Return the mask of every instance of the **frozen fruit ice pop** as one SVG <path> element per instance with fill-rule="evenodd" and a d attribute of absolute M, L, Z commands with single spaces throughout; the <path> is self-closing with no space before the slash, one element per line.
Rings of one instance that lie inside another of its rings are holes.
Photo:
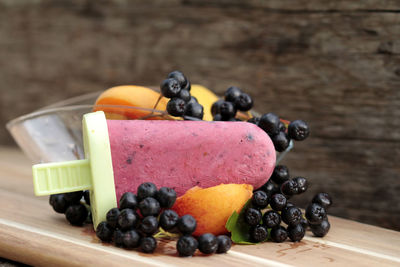
<path fill-rule="evenodd" d="M 257 189 L 269 179 L 275 165 L 275 149 L 268 135 L 254 124 L 242 122 L 173 121 L 115 120 L 107 120 L 109 134 L 117 201 L 124 192 L 130 191 L 134 192 L 141 183 L 151 181 L 159 187 L 165 186 L 175 189 L 178 195 L 183 195 L 186 191 L 194 186 L 207 187 L 214 186 L 222 183 L 251 184 Z"/>
<path fill-rule="evenodd" d="M 128 191 L 135 192 L 138 186 L 144 182 L 154 182 L 159 188 L 164 186 L 174 188 L 178 195 L 182 195 L 189 189 L 195 186 L 206 187 L 229 183 L 244 184 L 251 184 L 254 188 L 258 188 L 268 180 L 274 168 L 276 158 L 274 146 L 268 135 L 254 124 L 243 122 L 168 121 L 114 120 L 106 120 L 104 113 L 100 111 L 84 115 L 83 122 L 83 131 L 85 155 L 86 159 L 73 161 L 38 164 L 33 166 L 34 189 L 36 195 L 45 195 L 90 189 L 90 200 L 94 226 L 105 219 L 105 215 L 108 210 L 115 207 L 122 194 Z"/>

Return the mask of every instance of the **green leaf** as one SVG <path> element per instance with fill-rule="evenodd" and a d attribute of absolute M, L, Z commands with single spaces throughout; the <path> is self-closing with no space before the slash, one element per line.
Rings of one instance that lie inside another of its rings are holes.
<path fill-rule="evenodd" d="M 251 198 L 250 200 L 246 202 L 239 215 L 235 210 L 232 214 L 227 221 L 226 225 L 226 229 L 230 232 L 231 232 L 231 238 L 234 243 L 239 244 L 244 244 L 251 245 L 256 244 L 258 243 L 251 242 L 250 232 L 250 228 L 251 228 L 244 220 L 244 213 L 247 207 L 251 206 Z"/>

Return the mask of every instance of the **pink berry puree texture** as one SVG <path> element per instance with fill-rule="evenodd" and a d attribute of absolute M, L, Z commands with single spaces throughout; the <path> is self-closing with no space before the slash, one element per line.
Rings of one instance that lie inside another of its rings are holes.
<path fill-rule="evenodd" d="M 163 186 L 173 188 L 179 196 L 183 195 L 187 190 L 195 186 L 210 187 L 224 183 L 251 184 L 256 189 L 263 185 L 270 177 L 274 169 L 276 157 L 273 143 L 267 134 L 254 124 L 243 122 L 172 121 L 117 120 L 107 120 L 110 142 L 116 192 L 118 202 L 123 193 L 129 191 L 135 193 L 139 185 L 144 182 L 152 182 L 159 188 Z"/>

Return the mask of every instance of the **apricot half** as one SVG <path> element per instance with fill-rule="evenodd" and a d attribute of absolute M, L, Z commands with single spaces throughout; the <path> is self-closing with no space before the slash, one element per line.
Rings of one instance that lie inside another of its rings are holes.
<path fill-rule="evenodd" d="M 228 219 L 232 214 L 235 211 L 239 212 L 245 204 L 252 196 L 253 185 L 243 184 L 222 184 L 217 186 L 206 188 L 195 187 L 189 190 L 182 196 L 177 199 L 172 209 L 176 211 L 181 216 L 188 214 L 192 215 L 197 220 L 197 228 L 193 235 L 198 236 L 205 233 L 210 233 L 217 235 L 227 233 L 225 226 Z"/>

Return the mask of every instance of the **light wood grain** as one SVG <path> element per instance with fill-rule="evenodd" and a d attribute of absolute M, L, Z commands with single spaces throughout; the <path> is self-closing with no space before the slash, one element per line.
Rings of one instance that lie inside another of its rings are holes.
<path fill-rule="evenodd" d="M 175 241 L 160 240 L 155 255 L 148 255 L 135 251 L 125 250 L 101 243 L 96 237 L 91 226 L 75 227 L 68 224 L 63 215 L 56 214 L 49 205 L 47 197 L 34 197 L 31 176 L 31 164 L 19 150 L 0 147 L 0 257 L 6 258 L 32 265 L 39 266 L 131 266 L 136 263 L 142 266 L 182 266 L 190 264 L 192 266 L 252 266 L 256 265 L 263 266 L 342 266 L 346 265 L 361 266 L 392 266 L 400 264 L 400 233 L 335 217 L 330 217 L 332 227 L 328 235 L 322 239 L 313 237 L 308 233 L 301 243 L 286 242 L 281 244 L 269 242 L 260 245 L 248 246 L 234 245 L 229 254 L 205 256 L 198 252 L 194 258 L 181 258 L 176 255 Z"/>

